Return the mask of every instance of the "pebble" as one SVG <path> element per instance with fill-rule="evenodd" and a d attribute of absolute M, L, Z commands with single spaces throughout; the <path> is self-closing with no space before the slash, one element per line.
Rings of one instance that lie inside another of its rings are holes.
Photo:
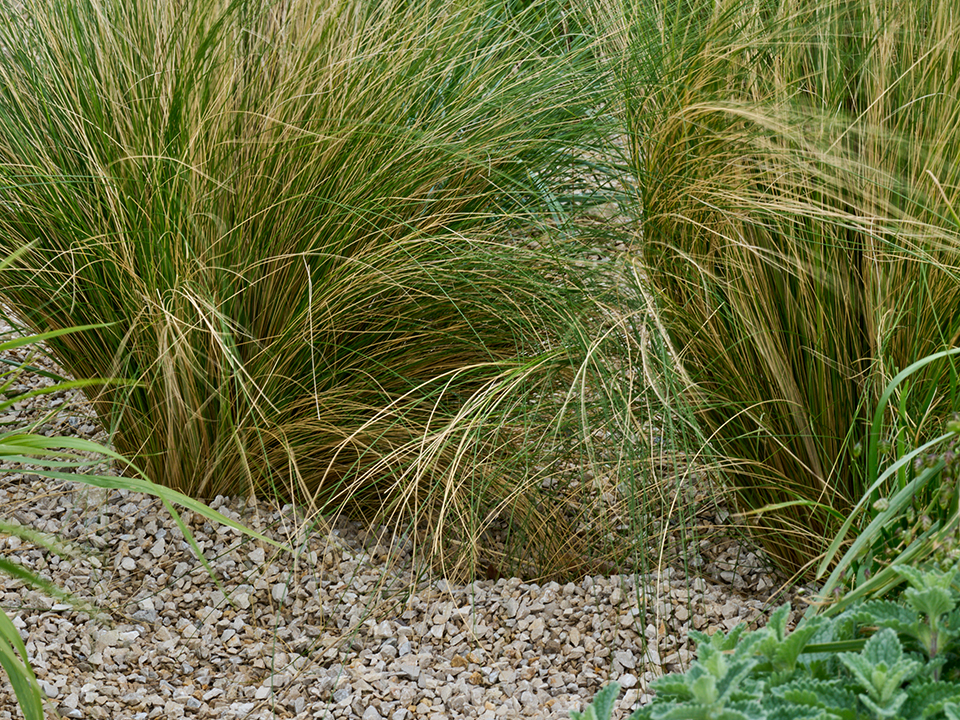
<path fill-rule="evenodd" d="M 160 501 L 134 493 L 41 478 L 13 465 L 0 472 L 0 518 L 41 530 L 52 529 L 85 551 L 79 558 L 57 558 L 13 536 L 1 540 L 4 556 L 30 568 L 104 610 L 102 618 L 45 597 L 10 577 L 0 576 L 0 600 L 24 639 L 43 692 L 67 718 L 115 718 L 119 720 L 266 718 L 390 720 L 530 717 L 567 720 L 570 710 L 581 710 L 604 684 L 615 679 L 627 690 L 613 716 L 624 719 L 634 704 L 649 701 L 649 684 L 663 673 L 685 669 L 694 655 L 686 636 L 692 628 L 711 633 L 740 623 L 762 623 L 768 612 L 769 591 L 782 584 L 755 553 L 732 535 L 711 537 L 691 548 L 699 577 L 690 579 L 669 567 L 647 576 L 587 576 L 577 582 L 530 582 L 515 578 L 485 579 L 462 585 L 414 580 L 400 561 L 388 565 L 384 539 L 371 544 L 372 531 L 348 519 L 330 523 L 331 533 L 303 539 L 297 562 L 186 511 L 182 515 L 218 575 L 219 586 L 198 561 Z M 210 503 L 220 511 L 286 543 L 297 524 L 294 508 L 220 497 Z M 103 440 L 101 428 L 86 420 L 50 426 L 58 433 Z M 83 414 L 67 393 L 56 407 L 61 413 Z M 0 685 L 0 707 L 10 708 L 15 701 L 6 683 Z M 25 420 L 43 415 L 44 406 L 18 408 Z"/>

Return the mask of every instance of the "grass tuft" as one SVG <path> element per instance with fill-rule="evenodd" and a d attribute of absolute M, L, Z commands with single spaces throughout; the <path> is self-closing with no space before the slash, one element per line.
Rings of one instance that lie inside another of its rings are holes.
<path fill-rule="evenodd" d="M 510 231 L 570 207 L 577 147 L 594 129 L 589 113 L 598 106 L 590 46 L 558 3 L 532 3 L 505 14 L 498 3 L 320 1 L 156 3 L 110 0 L 26 1 L 21 22 L 0 32 L 0 252 L 33 245 L 6 273 L 2 301 L 35 332 L 99 323 L 104 327 L 50 339 L 51 354 L 73 376 L 133 380 L 88 393 L 115 446 L 156 482 L 195 497 L 245 493 L 297 499 L 316 512 L 411 523 L 426 550 L 454 573 L 476 573 L 483 534 L 495 532 L 502 565 L 546 575 L 581 567 L 596 550 L 580 528 L 583 510 L 543 495 L 543 479 L 569 450 L 551 440 L 580 413 L 582 439 L 591 412 L 555 400 L 573 391 L 585 408 L 593 376 L 579 373 L 593 321 L 577 279 L 558 258 L 505 243 Z"/>

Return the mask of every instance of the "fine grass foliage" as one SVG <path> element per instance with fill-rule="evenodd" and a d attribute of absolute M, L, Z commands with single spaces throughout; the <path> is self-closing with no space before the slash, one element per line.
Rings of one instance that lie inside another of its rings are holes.
<path fill-rule="evenodd" d="M 958 556 L 957 530 L 960 520 L 956 487 L 958 441 L 960 430 L 960 414 L 955 412 L 944 422 L 931 422 L 935 429 L 927 430 L 923 436 L 937 435 L 914 448 L 899 430 L 889 432 L 884 421 L 888 417 L 887 406 L 899 387 L 931 364 L 958 355 L 960 347 L 921 359 L 898 374 L 885 389 L 879 400 L 868 438 L 865 457 L 868 477 L 874 479 L 866 493 L 844 522 L 818 566 L 817 579 L 821 578 L 832 568 L 821 589 L 823 605 L 813 604 L 808 612 L 820 611 L 835 614 L 854 602 L 869 597 L 892 597 L 906 576 L 895 568 L 915 563 L 953 567 Z M 846 538 L 852 527 L 860 527 L 851 541 Z M 840 557 L 840 547 L 847 547 Z M 896 437 L 895 443 L 886 438 Z"/>
<path fill-rule="evenodd" d="M 765 2 L 681 0 L 609 6 L 606 57 L 619 93 L 625 159 L 619 175 L 640 226 L 632 235 L 638 292 L 647 297 L 672 349 L 674 395 L 688 406 L 724 484 L 733 491 L 743 524 L 753 529 L 780 568 L 810 577 L 853 508 L 867 495 L 888 496 L 889 488 L 875 489 L 865 456 L 851 451 L 866 442 L 881 393 L 897 373 L 925 357 L 956 345 L 960 332 L 956 200 L 957 178 L 960 17 L 942 2 L 830 2 L 781 1 Z M 918 369 L 889 403 L 886 427 L 897 429 L 891 440 L 914 450 L 936 435 L 936 425 L 956 407 L 956 365 L 951 357 Z"/>
<path fill-rule="evenodd" d="M 101 327 L 50 339 L 51 355 L 74 377 L 114 377 L 132 381 L 87 392 L 118 453 L 128 456 L 155 482 L 195 497 L 248 493 L 294 499 L 318 514 L 346 513 L 372 522 L 407 523 L 422 548 L 453 574 L 477 570 L 483 536 L 500 533 L 489 562 L 545 574 L 582 565 L 594 540 L 608 536 L 589 508 L 542 492 L 562 470 L 590 498 L 603 494 L 597 483 L 582 483 L 571 457 L 599 462 L 590 449 L 595 398 L 594 321 L 579 278 L 558 256 L 504 243 L 518 232 L 550 233 L 536 219 L 563 222 L 577 192 L 577 147 L 595 131 L 591 113 L 601 104 L 593 48 L 562 3 L 534 2 L 504 8 L 499 2 L 320 0 L 157 3 L 112 0 L 26 1 L 20 22 L 0 32 L 0 250 L 33 244 L 9 271 L 0 294 L 13 313 L 37 332 L 95 323 Z"/>

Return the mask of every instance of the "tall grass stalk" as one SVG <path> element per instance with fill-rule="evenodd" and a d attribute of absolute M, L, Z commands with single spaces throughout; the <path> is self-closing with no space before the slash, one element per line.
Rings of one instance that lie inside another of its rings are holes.
<path fill-rule="evenodd" d="M 954 213 L 960 182 L 960 102 L 960 15 L 949 3 L 781 0 L 769 2 L 680 0 L 606 5 L 610 44 L 605 54 L 616 76 L 627 158 L 621 171 L 642 227 L 633 239 L 639 282 L 650 295 L 682 369 L 680 386 L 743 514 L 780 566 L 807 575 L 877 475 L 851 450 L 866 440 L 878 396 L 899 370 L 960 340 L 960 238 Z M 928 365 L 899 390 L 886 418 L 904 447 L 918 447 L 956 401 L 956 366 L 947 359 Z"/>
<path fill-rule="evenodd" d="M 503 237 L 545 214 L 561 219 L 575 190 L 576 148 L 595 131 L 591 113 L 599 106 L 591 46 L 559 2 L 525 3 L 506 12 L 500 2 L 315 0 L 153 3 L 140 0 L 26 0 L 21 21 L 0 30 L 0 251 L 34 243 L 6 276 L 1 299 L 34 331 L 105 322 L 101 329 L 55 338 L 49 343 L 56 361 L 77 377 L 126 377 L 137 385 L 105 386 L 89 396 L 117 451 L 129 456 L 156 482 L 198 498 L 249 492 L 297 499 L 315 513 L 345 512 L 374 521 L 404 521 L 445 567 L 475 572 L 481 540 L 492 526 L 499 534 L 494 564 L 548 574 L 584 565 L 594 538 L 605 536 L 577 505 L 544 495 L 545 479 L 563 465 L 567 478 L 582 472 L 568 457 L 586 458 L 595 375 L 585 375 L 593 318 L 578 282 L 556 258 L 504 244 Z M 579 443 L 558 443 L 560 427 L 575 432 Z M 583 482 L 581 493 L 598 495 L 596 486 Z"/>

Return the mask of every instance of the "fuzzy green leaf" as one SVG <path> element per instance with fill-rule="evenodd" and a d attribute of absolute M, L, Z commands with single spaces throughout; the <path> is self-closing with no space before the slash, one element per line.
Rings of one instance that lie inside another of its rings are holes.
<path fill-rule="evenodd" d="M 656 679 L 651 683 L 651 687 L 656 693 L 658 698 L 685 700 L 690 699 L 692 695 L 690 688 L 690 683 L 698 675 L 704 673 L 703 669 L 696 664 L 685 674 L 670 674 Z"/>
<path fill-rule="evenodd" d="M 698 704 L 690 703 L 655 710 L 651 716 L 656 720 L 766 720 L 766 713 L 758 703 L 745 704 L 740 708 L 727 708 L 719 709 L 711 704 Z"/>
<path fill-rule="evenodd" d="M 609 720 L 611 716 L 614 705 L 621 689 L 618 683 L 614 682 L 607 685 L 596 694 L 593 700 L 582 713 L 577 711 L 571 711 L 570 715 L 572 720 Z"/>
<path fill-rule="evenodd" d="M 907 588 L 903 594 L 906 601 L 918 612 L 930 619 L 937 619 L 955 609 L 955 602 L 952 592 L 947 588 L 933 586 L 921 590 L 914 588 Z"/>
<path fill-rule="evenodd" d="M 897 717 L 901 707 L 907 699 L 907 694 L 901 691 L 896 693 L 885 703 L 881 705 L 875 702 L 866 694 L 861 694 L 858 696 L 861 702 L 878 718 L 890 718 Z"/>
<path fill-rule="evenodd" d="M 866 644 L 861 654 L 862 659 L 874 666 L 883 666 L 887 668 L 893 668 L 902 660 L 903 656 L 902 646 L 895 633 L 889 629 L 883 629 L 871 637 Z"/>
<path fill-rule="evenodd" d="M 26 648 L 17 630 L 5 613 L 0 612 L 0 663 L 8 677 L 26 720 L 43 720 L 42 695 L 35 676 L 27 660 Z"/>
<path fill-rule="evenodd" d="M 714 706 L 720 699 L 720 694 L 717 687 L 717 677 L 712 674 L 704 674 L 691 683 L 690 689 L 693 700 L 700 705 L 705 705 Z"/>
<path fill-rule="evenodd" d="M 819 625 L 822 619 L 818 617 L 802 625 L 789 635 L 777 646 L 769 659 L 775 671 L 794 671 L 799 656 L 812 637 L 816 634 Z"/>
<path fill-rule="evenodd" d="M 741 637 L 746 630 L 746 626 L 740 622 L 728 635 L 719 630 L 711 636 L 699 631 L 690 631 L 689 636 L 698 646 L 698 654 L 702 659 L 706 653 L 717 651 L 721 652 L 736 651 L 742 651 L 743 647 L 740 643 Z M 755 633 L 751 633 L 745 640 L 749 645 L 761 639 Z"/>
<path fill-rule="evenodd" d="M 848 654 L 839 656 L 839 660 L 848 669 L 870 698 L 880 708 L 886 708 L 896 704 L 898 708 L 907 697 L 899 689 L 902 684 L 916 675 L 922 667 L 921 663 L 904 657 L 902 646 L 894 631 L 885 627 L 868 640 L 862 652 L 857 655 Z"/>
<path fill-rule="evenodd" d="M 889 601 L 881 600 L 874 600 L 852 609 L 850 613 L 860 625 L 887 627 L 898 633 L 904 633 L 915 637 L 920 618 L 918 613 L 910 609 Z"/>
<path fill-rule="evenodd" d="M 903 708 L 904 717 L 915 718 L 927 718 L 943 712 L 946 704 L 953 702 L 960 702 L 960 686 L 953 683 L 946 683 L 937 681 L 914 682 L 906 688 L 907 696 L 907 702 Z"/>
<path fill-rule="evenodd" d="M 857 702 L 857 696 L 841 685 L 839 680 L 831 680 L 827 681 L 810 678 L 802 678 L 785 685 L 772 689 L 772 695 L 794 705 L 824 709 L 837 716 L 854 718 L 856 716 Z"/>
<path fill-rule="evenodd" d="M 777 705 L 767 710 L 766 720 L 847 720 L 847 718 L 839 716 L 833 715 L 822 709 L 813 707 L 799 707 L 791 705 Z"/>

